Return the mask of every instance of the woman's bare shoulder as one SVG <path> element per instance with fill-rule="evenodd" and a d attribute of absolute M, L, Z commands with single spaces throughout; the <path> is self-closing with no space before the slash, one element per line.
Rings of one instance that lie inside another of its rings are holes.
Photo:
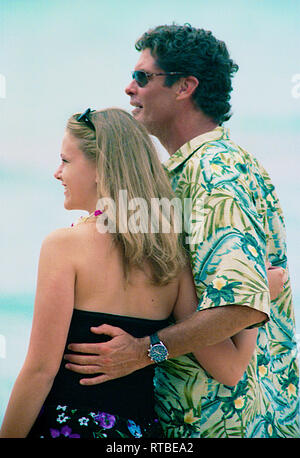
<path fill-rule="evenodd" d="M 59 228 L 54 230 L 51 232 L 45 237 L 43 241 L 43 245 L 52 245 L 62 243 L 74 239 L 75 232 L 70 228 L 62 227 L 64 228 Z"/>
<path fill-rule="evenodd" d="M 105 252 L 113 247 L 113 240 L 111 234 L 107 233 L 100 233 L 97 229 L 96 225 L 91 222 L 84 222 L 72 227 L 59 228 L 50 233 L 45 239 L 44 243 L 57 247 L 60 250 L 68 251 L 73 254 L 73 257 L 76 258 L 76 253 L 82 255 L 89 250 L 94 250 L 98 253 Z"/>
<path fill-rule="evenodd" d="M 72 228 L 68 228 L 64 227 L 65 228 L 59 228 L 54 230 L 47 235 L 44 239 L 41 246 L 41 255 L 57 255 L 61 256 L 69 254 L 68 253 L 72 254 L 72 252 L 76 251 L 76 245 L 78 245 L 78 236 L 75 231 L 72 231 Z"/>
<path fill-rule="evenodd" d="M 79 239 L 83 237 L 89 236 L 95 234 L 99 234 L 99 238 L 101 239 L 101 235 L 106 235 L 104 234 L 100 234 L 97 230 L 95 224 L 87 223 L 83 223 L 75 226 L 69 227 L 64 227 L 56 229 L 51 232 L 45 237 L 44 242 L 49 243 L 53 243 L 62 241 L 63 242 L 70 240 L 70 241 L 74 241 Z"/>

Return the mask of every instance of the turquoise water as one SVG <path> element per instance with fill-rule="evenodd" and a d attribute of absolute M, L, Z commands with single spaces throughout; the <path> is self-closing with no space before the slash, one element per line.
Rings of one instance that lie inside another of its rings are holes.
<path fill-rule="evenodd" d="M 15 296 L 3 296 L 0 300 L 0 355 L 0 423 L 2 422 L 3 416 L 13 384 L 23 363 L 26 353 L 30 334 L 33 311 L 33 307 L 34 295 L 27 294 Z"/>

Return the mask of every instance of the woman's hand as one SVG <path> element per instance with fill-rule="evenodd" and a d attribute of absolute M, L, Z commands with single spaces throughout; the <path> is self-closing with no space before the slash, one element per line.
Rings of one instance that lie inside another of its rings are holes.
<path fill-rule="evenodd" d="M 284 288 L 284 283 L 287 281 L 288 277 L 286 270 L 281 267 L 272 266 L 270 263 L 267 263 L 267 274 L 270 292 L 270 296 L 272 301 L 276 299 L 282 292 Z"/>

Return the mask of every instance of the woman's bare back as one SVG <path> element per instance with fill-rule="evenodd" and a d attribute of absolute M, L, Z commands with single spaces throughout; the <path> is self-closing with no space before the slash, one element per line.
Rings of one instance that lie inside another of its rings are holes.
<path fill-rule="evenodd" d="M 76 237 L 76 244 L 78 248 L 74 254 L 74 259 L 76 274 L 74 307 L 77 309 L 86 310 L 130 316 L 152 319 L 165 319 L 171 314 L 178 295 L 179 282 L 176 278 L 166 286 L 154 286 L 149 282 L 150 274 L 150 269 L 146 265 L 146 272 L 137 269 L 132 269 L 129 275 L 129 282 L 125 282 L 120 251 L 113 242 L 113 237 L 108 233 L 104 234 L 98 233 L 94 220 L 77 225 L 70 229 L 72 237 Z"/>

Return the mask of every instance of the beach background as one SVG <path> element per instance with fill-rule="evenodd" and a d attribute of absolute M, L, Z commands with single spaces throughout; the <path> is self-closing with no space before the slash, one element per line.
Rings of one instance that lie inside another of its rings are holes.
<path fill-rule="evenodd" d="M 84 2 L 76 0 L 0 0 L 0 203 L 1 213 L 0 236 L 0 419 L 1 423 L 11 389 L 25 356 L 30 333 L 39 253 L 42 241 L 47 234 L 58 227 L 69 226 L 81 213 L 76 211 L 66 212 L 63 207 L 63 189 L 52 176 L 59 162 L 60 147 L 66 120 L 72 113 L 84 111 L 88 107 L 99 109 L 114 106 L 130 111 L 129 98 L 123 93 L 138 57 L 134 47 L 135 40 L 146 30 L 159 24 L 186 23 L 212 31 L 216 37 L 225 41 L 234 60 L 239 64 L 240 68 L 234 79 L 234 91 L 232 97 L 233 116 L 226 126 L 230 128 L 233 139 L 256 156 L 269 172 L 276 187 L 285 214 L 290 272 L 293 285 L 297 330 L 300 334 L 300 245 L 299 238 L 300 216 L 299 206 L 300 198 L 299 161 L 300 147 L 300 33 L 299 28 L 300 0 L 215 0 L 211 2 L 200 0 L 154 0 L 147 2 L 132 0 L 88 0 Z M 166 151 L 155 141 L 162 160 L 167 158 Z"/>

